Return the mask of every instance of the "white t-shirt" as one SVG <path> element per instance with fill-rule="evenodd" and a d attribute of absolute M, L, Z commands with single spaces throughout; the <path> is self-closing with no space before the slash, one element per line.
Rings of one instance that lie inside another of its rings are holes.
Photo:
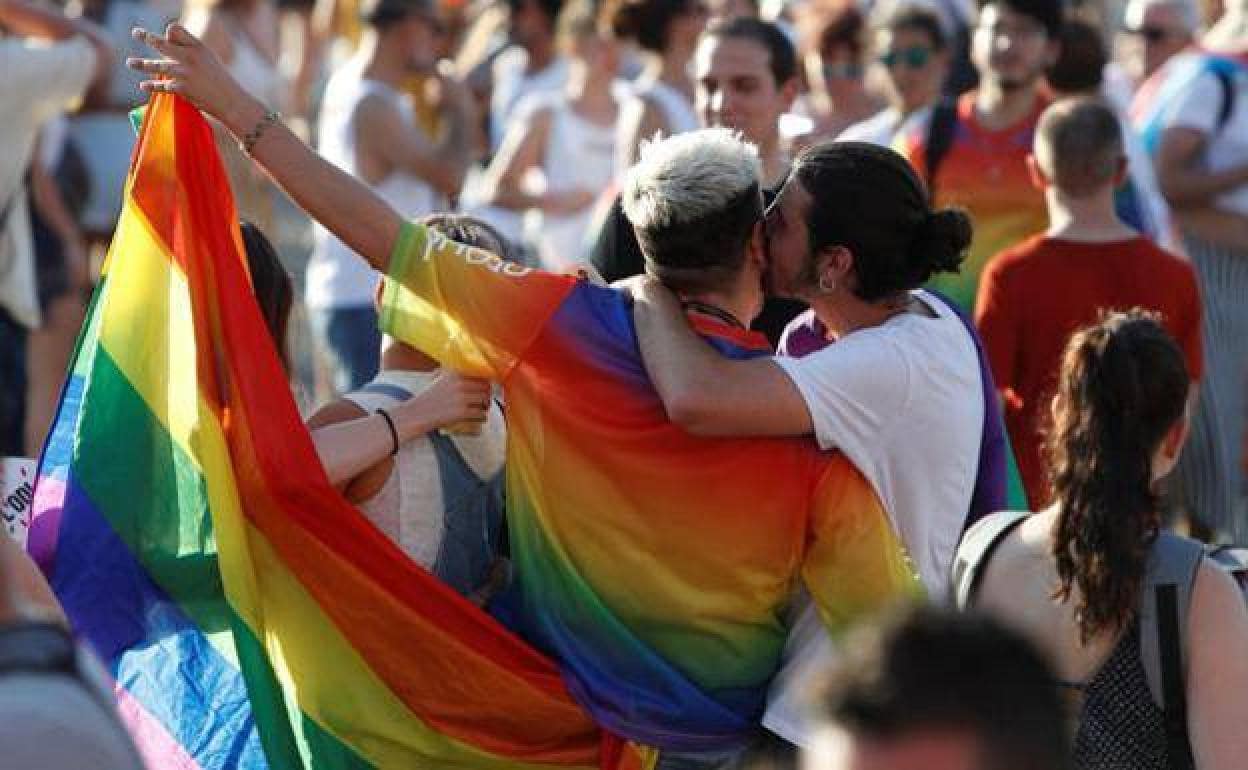
<path fill-rule="evenodd" d="M 1197 130 L 1209 137 L 1204 157 L 1209 171 L 1218 172 L 1248 163 L 1248 72 L 1238 68 L 1232 78 L 1234 103 L 1231 114 L 1225 124 L 1219 127 L 1218 123 L 1224 100 L 1224 90 L 1215 74 L 1205 73 L 1196 78 L 1187 90 L 1180 94 L 1168 112 L 1165 123 L 1166 127 L 1183 127 Z M 1217 198 L 1217 202 L 1224 210 L 1248 216 L 1248 183 L 1224 193 Z"/>
<path fill-rule="evenodd" d="M 60 42 L 51 43 L 15 37 L 2 37 L 0 43 L 0 103 L 0 145 L 5 149 L 0 154 L 0 209 L 12 200 L 7 226 L 0 233 L 0 306 L 8 310 L 16 320 L 29 327 L 37 327 L 41 320 L 36 295 L 33 246 L 23 182 L 38 131 L 45 122 L 77 105 L 89 85 L 95 71 L 96 51 L 84 38 L 77 37 Z"/>
<path fill-rule="evenodd" d="M 777 363 L 793 381 L 806 401 L 820 447 L 841 450 L 874 486 L 902 540 L 930 597 L 939 600 L 947 595 L 951 564 L 966 518 L 977 473 L 985 407 L 977 351 L 962 321 L 942 302 L 922 290 L 913 293 L 935 313 L 935 317 L 914 312 L 899 313 L 881 325 L 855 331 L 822 350 L 801 358 L 777 358 Z M 783 667 L 772 685 L 763 725 L 788 741 L 803 745 L 809 736 L 801 688 L 809 673 L 823 668 L 835 649 L 824 627 L 813 620 L 815 611 L 808 601 L 798 610 L 785 651 Z"/>
<path fill-rule="evenodd" d="M 933 110 L 933 106 L 926 106 L 915 111 L 908 116 L 902 116 L 898 110 L 892 107 L 885 108 L 870 118 L 850 126 L 836 136 L 835 141 L 863 141 L 886 147 L 892 147 L 897 136 L 908 131 L 910 126 L 919 121 L 927 121 Z"/>

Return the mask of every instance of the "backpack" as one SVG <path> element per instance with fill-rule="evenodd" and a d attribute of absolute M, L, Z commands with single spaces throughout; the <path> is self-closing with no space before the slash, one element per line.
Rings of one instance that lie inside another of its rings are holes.
<path fill-rule="evenodd" d="M 1212 71 L 1219 84 L 1221 95 L 1221 99 L 1216 131 L 1220 133 L 1229 121 L 1234 112 L 1236 91 L 1232 72 L 1224 67 L 1215 67 Z"/>
<path fill-rule="evenodd" d="M 1186 719 L 1186 694 L 1183 680 L 1184 660 L 1187 648 L 1187 619 L 1197 571 L 1203 559 L 1228 572 L 1246 592 L 1244 597 L 1248 602 L 1248 548 L 1229 546 L 1207 546 L 1197 541 L 1164 532 L 1159 534 L 1152 547 L 1141 591 L 1139 608 L 1140 654 L 1152 698 L 1163 710 L 1170 764 L 1172 768 L 1193 768 Z M 970 608 L 978 589 L 983 571 L 997 545 L 1031 514 L 1024 512 L 1002 512 L 986 517 L 966 534 L 958 549 L 953 566 L 952 598 L 956 607 L 963 610 Z"/>

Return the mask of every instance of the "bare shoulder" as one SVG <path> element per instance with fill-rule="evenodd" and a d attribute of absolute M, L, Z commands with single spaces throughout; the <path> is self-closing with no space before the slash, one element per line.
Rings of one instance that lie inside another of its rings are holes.
<path fill-rule="evenodd" d="M 1240 627 L 1246 635 L 1242 641 L 1248 644 L 1248 604 L 1243 591 L 1231 575 L 1205 558 L 1198 570 L 1191 601 L 1189 624 L 1196 626 L 1208 624 L 1227 625 L 1231 627 Z"/>
<path fill-rule="evenodd" d="M 367 412 L 356 404 L 348 400 L 340 398 L 325 405 L 316 410 L 306 421 L 306 425 L 309 430 L 316 430 L 331 425 L 367 416 Z"/>

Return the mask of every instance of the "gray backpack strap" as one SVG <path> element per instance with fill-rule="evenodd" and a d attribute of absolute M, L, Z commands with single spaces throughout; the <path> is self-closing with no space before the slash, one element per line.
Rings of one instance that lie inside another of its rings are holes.
<path fill-rule="evenodd" d="M 1164 708 L 1164 682 L 1159 636 L 1159 620 L 1157 610 L 1157 587 L 1174 585 L 1180 646 L 1180 672 L 1186 657 L 1187 620 L 1191 597 L 1198 568 L 1204 555 L 1204 548 L 1199 542 L 1163 531 L 1158 537 L 1152 548 L 1140 595 L 1139 618 L 1141 658 L 1154 702 Z"/>
<path fill-rule="evenodd" d="M 951 587 L 953 605 L 959 609 L 969 609 L 977 589 L 980 576 L 997 545 L 1031 514 L 1027 512 L 1007 511 L 986 515 L 966 532 L 956 552 L 953 565 Z"/>

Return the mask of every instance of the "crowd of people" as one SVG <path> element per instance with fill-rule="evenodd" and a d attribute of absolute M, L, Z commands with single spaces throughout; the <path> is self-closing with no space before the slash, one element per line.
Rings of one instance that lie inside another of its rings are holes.
<path fill-rule="evenodd" d="M 362 0 L 227 0 L 182 8 L 150 0 L 106 0 L 58 9 L 23 0 L 0 0 L 3 129 L 10 138 L 0 186 L 0 457 L 39 452 L 105 242 L 118 217 L 134 108 L 151 92 L 179 93 L 212 118 L 237 203 L 257 301 L 293 381 L 292 312 L 307 310 L 320 377 L 306 423 L 330 481 L 408 556 L 562 664 L 578 700 L 607 730 L 657 750 L 657 768 L 792 767 L 799 750 L 817 768 L 1233 768 L 1248 754 L 1247 564 L 1210 546 L 1248 542 L 1248 7 L 1243 0 L 1084 0 L 875 0 L 721 0 Z M 57 628 L 57 604 L 18 553 L 0 543 L 0 623 L 28 616 Z M 285 195 L 311 217 L 307 269 L 271 244 Z M 706 544 L 696 563 L 677 563 L 664 539 Z M 569 584 L 590 598 L 560 600 Z"/>

